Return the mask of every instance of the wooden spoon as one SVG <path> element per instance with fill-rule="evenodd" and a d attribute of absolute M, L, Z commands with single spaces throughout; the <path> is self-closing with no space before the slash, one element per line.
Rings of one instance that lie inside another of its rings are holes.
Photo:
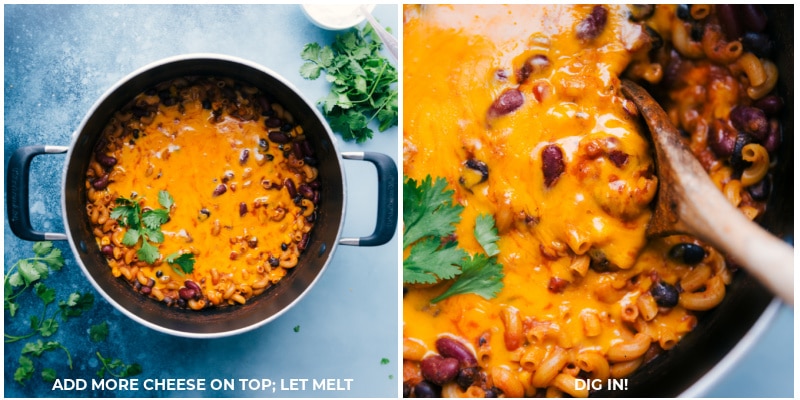
<path fill-rule="evenodd" d="M 751 221 L 732 205 L 711 180 L 701 165 L 680 139 L 680 135 L 662 108 L 643 88 L 632 82 L 623 79 L 621 87 L 622 93 L 635 103 L 647 123 L 655 148 L 659 184 L 655 211 L 647 230 L 648 237 L 676 234 L 687 234 L 698 238 L 727 254 L 736 264 L 742 266 L 786 303 L 793 306 L 793 247 L 773 236 L 757 224 Z"/>

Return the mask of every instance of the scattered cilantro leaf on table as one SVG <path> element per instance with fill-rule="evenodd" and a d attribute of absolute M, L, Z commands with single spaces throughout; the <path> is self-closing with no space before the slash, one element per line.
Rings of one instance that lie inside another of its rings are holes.
<path fill-rule="evenodd" d="M 90 340 L 94 342 L 101 342 L 107 338 L 109 331 L 108 322 L 104 321 L 99 324 L 94 325 L 90 327 L 89 332 Z"/>
<path fill-rule="evenodd" d="M 143 371 L 139 363 L 126 364 L 121 360 L 110 357 L 106 358 L 101 355 L 99 351 L 96 354 L 97 358 L 101 361 L 102 365 L 101 369 L 96 373 L 100 378 L 104 378 L 106 371 L 110 375 L 116 378 L 124 378 L 137 375 Z"/>
<path fill-rule="evenodd" d="M 398 124 L 398 91 L 396 87 L 398 80 L 397 70 L 388 60 L 379 53 L 382 43 L 370 25 L 366 24 L 363 29 L 352 29 L 338 36 L 330 46 L 321 46 L 317 43 L 309 43 L 305 45 L 300 55 L 305 62 L 300 68 L 300 74 L 303 78 L 311 80 L 318 79 L 325 71 L 325 79 L 331 84 L 330 93 L 319 101 L 324 114 L 333 130 L 341 134 L 346 141 L 365 142 L 373 137 L 373 131 L 368 125 L 375 119 L 381 132 Z"/>
<path fill-rule="evenodd" d="M 445 280 L 453 280 L 445 292 L 430 301 L 436 303 L 448 297 L 459 294 L 473 293 L 488 299 L 495 297 L 502 288 L 502 266 L 497 260 L 498 248 L 497 243 L 499 239 L 494 218 L 487 214 L 479 215 L 476 219 L 474 235 L 484 252 L 471 255 L 459 247 L 454 234 L 456 226 L 460 221 L 464 207 L 453 202 L 454 190 L 447 190 L 447 181 L 443 178 L 433 179 L 430 175 L 418 183 L 413 179 L 405 177 L 403 191 L 403 221 L 404 225 L 403 242 L 404 249 L 408 249 L 408 254 L 403 263 L 403 281 L 407 284 L 433 284 Z"/>

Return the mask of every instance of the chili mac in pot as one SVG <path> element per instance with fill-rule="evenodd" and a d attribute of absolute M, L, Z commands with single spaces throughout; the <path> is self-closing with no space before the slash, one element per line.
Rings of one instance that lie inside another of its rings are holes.
<path fill-rule="evenodd" d="M 657 184 L 652 153 L 635 106 L 619 93 L 619 80 L 626 77 L 647 85 L 685 135 L 684 140 L 729 201 L 752 219 L 765 220 L 791 206 L 771 203 L 772 186 L 786 180 L 784 163 L 791 163 L 783 141 L 785 92 L 780 91 L 776 55 L 754 43 L 769 41 L 761 8 L 732 9 L 727 6 L 521 5 L 423 5 L 404 8 L 404 187 L 415 193 L 414 201 L 404 205 L 404 261 L 403 394 L 408 397 L 675 396 L 722 357 L 747 331 L 770 302 L 770 295 L 720 252 L 690 236 L 645 237 Z M 626 390 L 597 390 L 577 381 L 627 379 Z M 407 221 L 407 208 L 429 218 Z M 777 234 L 788 234 L 785 225 L 772 225 Z"/>
<path fill-rule="evenodd" d="M 191 337 L 217 337 L 244 332 L 273 320 L 301 299 L 323 272 L 338 244 L 377 246 L 391 240 L 396 226 L 396 167 L 389 156 L 373 153 L 337 153 L 333 137 L 321 114 L 286 80 L 266 68 L 240 59 L 220 55 L 200 54 L 169 58 L 145 67 L 121 81 L 97 102 L 74 135 L 65 166 L 62 205 L 68 240 L 85 273 L 101 294 L 123 313 L 149 327 L 170 334 Z M 363 238 L 341 238 L 346 193 L 341 158 L 370 161 L 378 170 L 379 215 L 374 234 Z M 27 177 L 27 165 L 34 155 L 55 151 L 50 147 L 21 148 L 9 164 L 14 176 Z M 15 234 L 28 240 L 59 239 L 59 234 L 33 232 L 25 214 L 9 222 Z M 9 196 L 9 204 L 27 204 L 27 195 Z"/>

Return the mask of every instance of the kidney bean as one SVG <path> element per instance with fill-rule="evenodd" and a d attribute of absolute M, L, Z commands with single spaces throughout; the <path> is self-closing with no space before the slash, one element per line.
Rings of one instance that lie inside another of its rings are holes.
<path fill-rule="evenodd" d="M 740 4 L 741 20 L 743 25 L 747 31 L 758 32 L 763 32 L 767 25 L 767 16 L 762 7 L 756 4 Z"/>
<path fill-rule="evenodd" d="M 437 385 L 441 386 L 453 380 L 457 375 L 459 368 L 459 362 L 456 358 L 443 357 L 439 355 L 434 355 L 424 358 L 420 363 L 420 367 L 422 375 L 425 379 Z"/>
<path fill-rule="evenodd" d="M 93 150 L 95 153 L 101 153 L 105 151 L 108 144 L 108 141 L 105 136 L 100 138 L 95 145 L 95 146 Z"/>
<path fill-rule="evenodd" d="M 297 189 L 297 191 L 302 197 L 306 199 L 313 200 L 314 194 L 314 190 L 308 185 L 304 183 L 300 185 Z"/>
<path fill-rule="evenodd" d="M 459 365 L 463 368 L 477 366 L 477 359 L 470 349 L 462 343 L 455 339 L 446 336 L 442 336 L 436 340 L 435 345 L 439 354 L 445 357 L 453 358 L 459 361 Z"/>
<path fill-rule="evenodd" d="M 248 208 L 246 203 L 245 202 L 241 202 L 239 205 L 239 212 L 241 218 L 243 216 L 248 212 Z"/>
<path fill-rule="evenodd" d="M 141 293 L 147 295 L 149 295 L 151 292 L 151 287 L 147 286 L 142 286 L 140 290 Z"/>
<path fill-rule="evenodd" d="M 270 141 L 280 144 L 285 144 L 290 142 L 290 138 L 286 133 L 278 131 L 272 131 L 268 133 L 268 137 Z"/>
<path fill-rule="evenodd" d="M 303 233 L 303 234 L 300 241 L 299 241 L 297 246 L 300 251 L 301 249 L 301 251 L 306 249 L 310 240 L 310 235 L 307 233 Z"/>
<path fill-rule="evenodd" d="M 491 388 L 485 390 L 484 393 L 484 397 L 487 398 L 498 398 L 499 396 L 502 392 L 499 388 L 495 387 L 491 387 Z"/>
<path fill-rule="evenodd" d="M 526 81 L 529 77 L 531 75 L 542 73 L 548 69 L 550 65 L 550 62 L 547 56 L 542 54 L 538 54 L 532 56 L 528 58 L 520 69 L 516 73 L 518 82 L 522 82 Z"/>
<path fill-rule="evenodd" d="M 240 155 L 239 159 L 239 163 L 242 165 L 244 165 L 247 161 L 249 159 L 249 155 L 250 155 L 249 149 L 243 149 Z"/>
<path fill-rule="evenodd" d="M 196 283 L 190 280 L 186 280 L 184 283 L 184 284 L 186 287 L 191 289 L 194 290 L 199 293 L 201 290 L 200 286 Z"/>
<path fill-rule="evenodd" d="M 283 123 L 279 118 L 273 116 L 266 119 L 265 120 L 265 126 L 269 128 L 276 128 L 280 127 Z"/>
<path fill-rule="evenodd" d="M 413 389 L 414 396 L 418 398 L 435 398 L 439 397 L 439 388 L 429 382 L 423 380 L 416 385 Z"/>
<path fill-rule="evenodd" d="M 262 112 L 262 113 L 267 110 L 271 110 L 271 107 L 268 100 L 263 96 L 258 96 L 257 98 L 256 96 L 256 101 L 260 108 Z"/>
<path fill-rule="evenodd" d="M 767 176 L 765 178 L 754 184 L 747 187 L 748 192 L 753 199 L 757 201 L 763 201 L 767 199 L 769 195 L 771 190 L 771 186 L 770 181 Z"/>
<path fill-rule="evenodd" d="M 181 287 L 178 292 L 181 299 L 185 301 L 191 300 L 195 297 L 197 292 L 193 289 L 186 287 Z"/>
<path fill-rule="evenodd" d="M 607 22 L 607 10 L 602 5 L 595 5 L 590 14 L 576 26 L 576 31 L 577 37 L 581 40 L 592 40 L 601 34 L 604 29 Z"/>
<path fill-rule="evenodd" d="M 687 264 L 692 265 L 700 263 L 706 256 L 705 250 L 699 245 L 692 243 L 679 243 L 672 247 L 669 252 L 669 256 L 674 259 L 682 261 Z"/>
<path fill-rule="evenodd" d="M 114 157 L 101 153 L 97 153 L 96 152 L 95 157 L 99 164 L 108 169 L 113 167 L 117 163 L 117 159 Z"/>
<path fill-rule="evenodd" d="M 297 190 L 295 185 L 292 179 L 287 177 L 284 181 L 284 185 L 286 188 L 291 198 L 293 198 L 297 197 Z"/>
<path fill-rule="evenodd" d="M 303 140 L 301 143 L 304 155 L 307 157 L 314 157 L 315 154 L 313 148 L 308 140 Z"/>
<path fill-rule="evenodd" d="M 214 190 L 212 194 L 215 197 L 224 194 L 227 190 L 227 186 L 224 184 L 219 184 Z"/>
<path fill-rule="evenodd" d="M 738 134 L 734 128 L 730 127 L 721 120 L 715 120 L 712 123 L 708 138 L 708 144 L 712 151 L 720 158 L 727 158 L 733 153 L 735 142 Z"/>
<path fill-rule="evenodd" d="M 771 154 L 775 153 L 779 148 L 782 142 L 782 126 L 778 120 L 772 119 L 774 120 L 770 120 L 769 131 L 767 136 L 761 143 L 767 151 Z"/>
<path fill-rule="evenodd" d="M 554 144 L 547 145 L 542 152 L 542 165 L 546 187 L 550 188 L 564 171 L 565 167 L 563 161 L 563 153 L 560 147 Z"/>
<path fill-rule="evenodd" d="M 316 191 L 315 189 L 314 194 L 312 201 L 315 205 L 319 205 L 320 197 L 320 193 L 317 189 Z"/>
<path fill-rule="evenodd" d="M 739 39 L 742 35 L 744 31 L 740 19 L 738 10 L 736 9 L 736 5 L 724 4 L 715 5 L 718 20 L 727 40 L 731 41 Z"/>
<path fill-rule="evenodd" d="M 300 142 L 293 142 L 292 145 L 292 152 L 294 155 L 296 159 L 301 160 L 304 158 L 304 154 L 302 148 L 302 146 Z"/>
<path fill-rule="evenodd" d="M 734 127 L 749 134 L 754 138 L 758 140 L 763 140 L 766 136 L 768 132 L 768 121 L 764 112 L 759 108 L 744 106 L 735 106 L 730 113 L 730 118 Z"/>
<path fill-rule="evenodd" d="M 766 115 L 770 116 L 774 116 L 780 113 L 783 108 L 784 104 L 783 100 L 780 96 L 772 94 L 764 97 L 755 102 L 753 105 L 755 107 L 762 110 Z"/>
<path fill-rule="evenodd" d="M 103 176 L 96 178 L 92 181 L 92 187 L 97 190 L 102 190 L 106 188 L 110 182 L 109 178 L 109 174 L 104 174 Z"/>
<path fill-rule="evenodd" d="M 569 281 L 561 278 L 555 277 L 551 277 L 548 284 L 548 291 L 555 294 L 562 293 L 566 288 L 569 284 Z"/>
<path fill-rule="evenodd" d="M 488 114 L 490 118 L 502 116 L 511 113 L 523 105 L 524 101 L 524 97 L 518 89 L 512 88 L 504 91 L 492 104 L 489 109 Z"/>
<path fill-rule="evenodd" d="M 662 307 L 675 307 L 678 303 L 679 294 L 676 288 L 672 285 L 663 281 L 658 281 L 651 286 L 650 292 L 657 304 Z"/>
<path fill-rule="evenodd" d="M 619 150 L 613 150 L 609 152 L 608 157 L 616 167 L 621 168 L 627 163 L 629 155 Z"/>
<path fill-rule="evenodd" d="M 108 258 L 113 258 L 114 254 L 113 253 L 113 246 L 109 245 L 104 245 L 103 247 L 102 245 L 101 252 Z"/>

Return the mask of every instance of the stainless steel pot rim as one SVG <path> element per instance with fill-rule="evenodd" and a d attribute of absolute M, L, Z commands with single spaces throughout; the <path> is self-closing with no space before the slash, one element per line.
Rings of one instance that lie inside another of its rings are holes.
<path fill-rule="evenodd" d="M 158 332 L 180 337 L 205 339 L 218 338 L 237 335 L 260 327 L 278 318 L 292 308 L 308 294 L 326 270 L 338 246 L 342 233 L 345 218 L 347 201 L 346 188 L 346 177 L 342 167 L 342 154 L 338 149 L 338 145 L 329 125 L 315 105 L 309 101 L 292 83 L 276 72 L 262 65 L 237 57 L 213 53 L 191 53 L 165 58 L 148 64 L 132 72 L 119 80 L 100 97 L 86 113 L 78 127 L 73 133 L 62 174 L 62 194 L 61 199 L 62 217 L 65 227 L 69 227 L 67 209 L 66 183 L 68 170 L 67 165 L 72 156 L 81 133 L 89 120 L 103 103 L 121 87 L 132 79 L 148 71 L 163 65 L 199 59 L 216 60 L 239 64 L 254 69 L 270 76 L 288 88 L 312 110 L 315 118 L 324 126 L 328 138 L 336 154 L 336 159 L 341 172 L 342 196 L 342 211 L 338 222 L 337 239 L 328 244 L 330 251 L 321 268 L 309 285 L 292 301 L 276 313 L 255 323 L 240 328 L 216 332 L 190 332 L 167 328 L 142 318 L 124 307 L 101 287 L 78 256 L 77 261 L 83 273 L 92 285 L 114 308 L 135 321 Z M 73 254 L 81 254 L 78 245 L 72 235 L 68 234 L 66 236 Z"/>
<path fill-rule="evenodd" d="M 757 321 L 726 355 L 699 379 L 687 389 L 678 395 L 678 397 L 685 398 L 696 398 L 705 397 L 709 391 L 715 387 L 734 367 L 740 363 L 744 356 L 750 352 L 755 344 L 760 340 L 776 317 L 783 303 L 778 299 L 773 299 L 761 314 Z"/>

